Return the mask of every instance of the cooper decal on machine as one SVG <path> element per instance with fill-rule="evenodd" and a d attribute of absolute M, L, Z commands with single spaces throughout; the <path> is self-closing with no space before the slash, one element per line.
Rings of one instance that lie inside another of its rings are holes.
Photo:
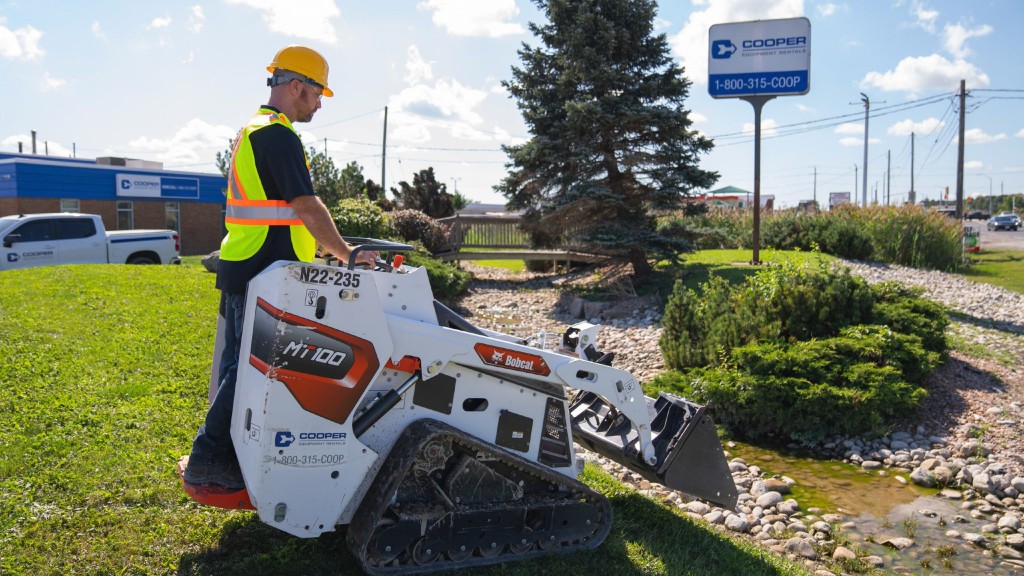
<path fill-rule="evenodd" d="M 379 361 L 372 343 L 356 336 L 279 309 L 258 297 L 254 318 L 249 363 L 263 374 L 284 384 L 303 409 L 338 423 L 344 423 L 364 390 L 379 367 Z"/>
<path fill-rule="evenodd" d="M 473 347 L 481 360 L 487 365 L 544 376 L 549 375 L 551 371 L 543 358 L 537 355 L 521 352 L 515 350 L 493 346 L 485 343 L 478 343 Z"/>

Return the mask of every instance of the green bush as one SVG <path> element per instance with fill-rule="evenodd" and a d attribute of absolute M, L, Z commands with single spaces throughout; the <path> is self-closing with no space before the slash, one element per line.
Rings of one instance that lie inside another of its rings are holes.
<path fill-rule="evenodd" d="M 917 408 L 925 396 L 925 391 L 904 378 L 905 365 L 925 356 L 918 337 L 897 333 L 876 324 L 845 328 L 838 337 L 800 342 L 790 345 L 768 342 L 753 343 L 734 349 L 723 365 L 696 369 L 685 375 L 677 373 L 652 382 L 653 387 L 673 389 L 711 406 L 717 422 L 738 436 L 753 439 L 771 438 L 804 441 L 819 441 L 834 434 L 857 434 L 878 435 L 884 433 L 887 425 Z"/>
<path fill-rule="evenodd" d="M 875 296 L 866 283 L 845 270 L 837 272 L 828 270 L 824 261 L 820 259 L 816 269 L 791 263 L 766 267 L 740 285 L 731 285 L 720 278 L 713 278 L 703 285 L 700 295 L 678 282 L 668 300 L 662 322 L 664 328 L 659 344 L 668 368 L 680 369 L 710 365 L 734 348 L 755 340 L 783 342 L 833 336 L 846 326 L 869 321 Z"/>
<path fill-rule="evenodd" d="M 466 291 L 472 278 L 471 274 L 458 268 L 451 264 L 440 261 L 432 257 L 423 249 L 405 253 L 405 260 L 409 265 L 426 269 L 434 298 L 440 300 L 449 301 Z"/>
<path fill-rule="evenodd" d="M 422 211 L 408 209 L 395 211 L 390 214 L 392 224 L 398 236 L 408 242 L 419 241 L 430 253 L 434 254 L 448 249 L 448 230 L 443 226 Z"/>
<path fill-rule="evenodd" d="M 335 225 L 343 236 L 350 236 L 383 239 L 393 238 L 396 234 L 387 213 L 374 203 L 364 198 L 344 198 L 329 209 Z"/>
<path fill-rule="evenodd" d="M 736 434 L 752 438 L 773 437 L 800 440 L 818 440 L 830 434 L 879 434 L 897 418 L 916 408 L 926 393 L 920 386 L 945 357 L 947 317 L 945 307 L 921 298 L 922 291 L 890 282 L 870 286 L 846 270 L 830 270 L 820 260 L 816 267 L 789 264 L 764 268 L 741 284 L 731 286 L 720 278 L 713 278 L 697 292 L 677 284 L 666 305 L 660 346 L 669 372 L 651 382 L 649 394 L 663 388 L 690 397 L 711 407 L 718 423 L 729 426 Z"/>

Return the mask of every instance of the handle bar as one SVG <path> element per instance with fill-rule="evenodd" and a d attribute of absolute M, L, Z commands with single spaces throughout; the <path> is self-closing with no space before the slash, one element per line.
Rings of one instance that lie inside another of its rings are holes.
<path fill-rule="evenodd" d="M 354 247 L 350 255 L 347 265 L 347 269 L 353 270 L 356 263 L 356 257 L 360 252 L 365 250 L 399 252 L 407 252 L 416 249 L 412 246 L 407 244 L 372 238 L 347 236 L 343 236 L 344 240 Z"/>

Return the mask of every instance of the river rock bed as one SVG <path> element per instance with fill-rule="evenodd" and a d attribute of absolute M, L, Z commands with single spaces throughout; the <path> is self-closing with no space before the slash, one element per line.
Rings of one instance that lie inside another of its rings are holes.
<path fill-rule="evenodd" d="M 980 574 L 1024 574 L 1024 308 L 1024 296 L 997 287 L 971 282 L 952 274 L 860 262 L 842 262 L 870 282 L 892 280 L 925 288 L 925 296 L 943 303 L 955 313 L 948 335 L 984 352 L 982 359 L 951 351 L 950 358 L 928 381 L 929 398 L 914 419 L 882 439 L 836 438 L 812 448 L 819 454 L 852 464 L 886 481 L 916 484 L 941 489 L 938 496 L 959 507 L 960 513 L 946 516 L 919 509 L 914 517 L 947 528 L 944 536 L 968 553 L 977 552 Z M 892 536 L 877 543 L 899 553 L 867 555 L 857 543 L 856 518 L 804 508 L 788 494 L 799 479 L 767 476 L 760 468 L 739 458 L 730 458 L 730 467 L 740 496 L 736 512 L 719 508 L 650 482 L 607 459 L 581 450 L 583 456 L 648 496 L 684 510 L 688 516 L 740 538 L 746 538 L 806 565 L 817 576 L 846 573 L 844 566 L 874 567 L 895 573 L 909 573 L 927 560 L 908 552 L 923 549 L 911 538 Z M 558 287 L 573 278 L 470 267 L 478 279 L 456 305 L 459 312 L 481 327 L 524 337 L 544 331 L 550 343 L 582 315 L 602 325 L 599 344 L 602 352 L 615 352 L 615 365 L 634 374 L 643 383 L 665 370 L 659 349 L 661 305 L 646 298 L 589 308 L 564 297 Z"/>

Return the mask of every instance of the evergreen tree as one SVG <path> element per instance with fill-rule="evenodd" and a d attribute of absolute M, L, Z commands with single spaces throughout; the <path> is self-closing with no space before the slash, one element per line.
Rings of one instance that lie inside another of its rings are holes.
<path fill-rule="evenodd" d="M 343 198 L 341 174 L 331 158 L 325 152 L 317 152 L 311 147 L 308 152 L 310 174 L 315 192 L 327 207 L 333 207 Z"/>
<path fill-rule="evenodd" d="M 365 179 L 362 172 L 362 167 L 353 160 L 341 170 L 339 183 L 342 197 L 347 198 L 361 198 L 366 196 L 365 183 Z"/>
<path fill-rule="evenodd" d="M 683 105 L 691 83 L 672 59 L 665 34 L 652 34 L 656 7 L 654 0 L 534 0 L 549 22 L 542 26 L 531 23 L 530 28 L 541 44 L 535 48 L 525 44 L 519 51 L 522 67 L 513 67 L 513 79 L 503 83 L 516 100 L 533 137 L 524 144 L 503 147 L 510 157 L 509 174 L 495 189 L 507 197 L 510 208 L 526 209 L 526 229 L 550 240 L 567 240 L 596 251 L 628 257 L 639 282 L 651 272 L 648 255 L 672 256 L 684 247 L 677 241 L 657 233 L 654 214 L 658 210 L 679 208 L 682 198 L 696 190 L 709 188 L 718 180 L 718 173 L 700 170 L 697 157 L 712 150 L 713 142 L 693 130 L 689 112 Z"/>
<path fill-rule="evenodd" d="M 398 190 L 391 189 L 400 200 L 403 209 L 410 209 L 419 210 L 434 218 L 440 218 L 454 215 L 455 210 L 452 196 L 447 191 L 446 185 L 437 181 L 432 167 L 414 174 L 412 186 L 404 181 L 400 182 Z"/>

